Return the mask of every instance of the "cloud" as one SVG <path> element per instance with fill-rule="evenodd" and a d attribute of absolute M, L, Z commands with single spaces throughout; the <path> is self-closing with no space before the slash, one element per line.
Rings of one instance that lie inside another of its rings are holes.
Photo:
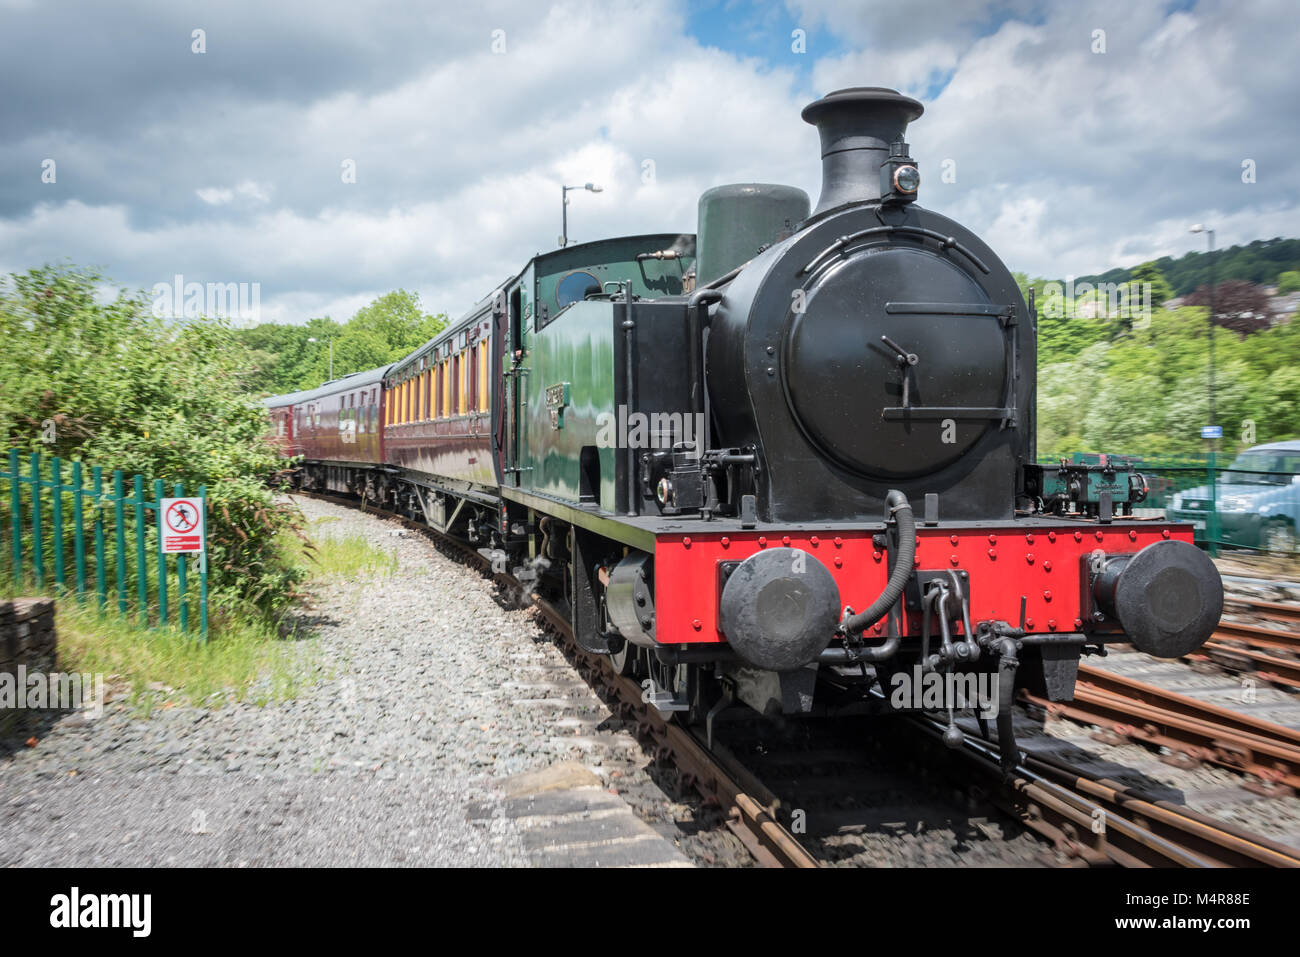
<path fill-rule="evenodd" d="M 208 187 L 197 189 L 195 192 L 204 202 L 215 206 L 227 204 L 234 198 L 234 190 L 226 188 Z"/>
<path fill-rule="evenodd" d="M 891 85 L 922 98 L 927 111 L 908 134 L 923 174 L 921 201 L 979 232 L 1012 268 L 1044 275 L 1082 274 L 1200 247 L 1183 222 L 1213 222 L 1221 244 L 1294 234 L 1300 175 L 1300 133 L 1287 121 L 1300 94 L 1293 66 L 1299 44 L 1279 0 L 1242 7 L 1215 0 L 1166 8 L 1110 0 L 1068 5 L 1009 0 L 952 5 L 933 0 L 863 5 L 807 0 L 788 4 L 798 25 L 835 33 L 838 51 L 806 62 L 792 52 L 773 59 L 747 55 L 724 32 L 697 42 L 685 0 L 537 4 L 503 0 L 467 8 L 293 0 L 273 11 L 247 0 L 193 7 L 133 0 L 109 7 L 56 2 L 0 7 L 0 80 L 12 94 L 0 101 L 0 269 L 66 260 L 100 266 L 120 282 L 146 289 L 181 272 L 189 281 L 261 283 L 263 315 L 298 322 L 327 309 L 334 318 L 388 289 L 413 288 L 433 311 L 462 312 L 560 234 L 560 184 L 598 182 L 604 192 L 570 194 L 569 235 L 579 241 L 627 233 L 692 231 L 699 192 L 723 182 L 786 182 L 819 193 L 817 138 L 798 112 L 814 96 L 845 85 Z M 787 51 L 789 22 L 768 12 L 743 16 L 745 49 L 755 49 L 753 31 L 777 30 Z M 57 159 L 57 183 L 41 182 L 43 158 Z M 193 28 L 206 30 L 207 53 L 190 52 Z M 1255 160 L 1257 182 L 1241 182 L 1242 160 Z M 1098 29 L 1105 31 L 1106 53 L 1092 52 Z"/>

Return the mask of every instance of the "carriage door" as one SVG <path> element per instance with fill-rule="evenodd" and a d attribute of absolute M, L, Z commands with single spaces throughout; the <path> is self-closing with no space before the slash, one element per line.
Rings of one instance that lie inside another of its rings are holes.
<path fill-rule="evenodd" d="M 516 286 L 510 293 L 508 307 L 508 353 L 504 361 L 503 375 L 506 391 L 506 453 L 505 484 L 514 487 L 521 485 L 519 468 L 520 420 L 522 412 L 521 386 L 522 342 L 522 287 Z"/>

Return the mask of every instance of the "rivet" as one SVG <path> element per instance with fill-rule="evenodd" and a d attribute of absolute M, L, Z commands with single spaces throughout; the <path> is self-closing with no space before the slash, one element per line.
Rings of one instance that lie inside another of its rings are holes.
<path fill-rule="evenodd" d="M 950 537 L 950 542 L 953 546 L 957 546 L 959 544 L 959 540 L 958 536 L 954 535 Z"/>
<path fill-rule="evenodd" d="M 959 556 L 955 554 L 950 556 L 950 563 L 955 566 L 959 564 Z"/>
<path fill-rule="evenodd" d="M 1052 599 L 1052 594 L 1050 590 L 1045 590 L 1043 593 L 1044 600 L 1050 602 Z"/>
<path fill-rule="evenodd" d="M 1048 628 L 1052 631 L 1056 631 L 1057 623 L 1055 619 L 1049 619 L 1048 624 Z"/>
<path fill-rule="evenodd" d="M 1054 543 L 1057 537 L 1055 531 L 1048 532 L 1048 541 Z"/>
<path fill-rule="evenodd" d="M 882 623 L 878 622 L 872 626 L 872 630 L 876 633 L 881 633 L 883 629 Z"/>
<path fill-rule="evenodd" d="M 988 541 L 991 546 L 996 543 L 996 534 L 988 534 Z"/>
<path fill-rule="evenodd" d="M 837 548 L 842 546 L 843 542 L 841 537 L 837 536 L 834 540 L 834 543 Z"/>
<path fill-rule="evenodd" d="M 789 546 L 791 540 L 789 536 L 785 535 L 782 539 L 783 545 Z"/>
<path fill-rule="evenodd" d="M 1026 560 L 1028 564 L 1033 564 L 1035 559 L 1033 553 L 1026 553 Z"/>
<path fill-rule="evenodd" d="M 879 550 L 873 552 L 873 558 L 876 562 L 880 561 L 882 556 Z"/>
<path fill-rule="evenodd" d="M 1045 572 L 1051 572 L 1052 564 L 1050 560 L 1046 560 L 1042 563 L 1042 567 Z"/>
<path fill-rule="evenodd" d="M 988 551 L 988 555 L 990 559 L 996 559 L 996 553 L 995 549 L 990 548 Z"/>
<path fill-rule="evenodd" d="M 819 544 L 819 537 L 814 535 L 810 539 L 811 545 L 815 547 Z"/>
<path fill-rule="evenodd" d="M 1167 529 L 1162 529 L 1162 537 L 1166 539 L 1170 538 L 1170 531 Z"/>
<path fill-rule="evenodd" d="M 702 626 L 702 623 L 700 619 L 694 619 L 692 623 L 693 630 L 701 630 Z"/>
<path fill-rule="evenodd" d="M 843 564 L 843 559 L 839 556 L 835 556 L 834 563 L 837 567 L 841 567 Z"/>
<path fill-rule="evenodd" d="M 1031 534 L 1026 534 L 1025 539 L 1026 539 L 1026 543 L 1031 544 L 1034 542 L 1034 536 Z"/>
<path fill-rule="evenodd" d="M 1034 626 L 1034 622 L 1032 618 L 1028 618 L 1030 619 L 1026 619 L 1025 624 L 1026 629 L 1032 630 Z"/>
<path fill-rule="evenodd" d="M 727 548 L 730 544 L 730 538 L 725 536 L 721 538 L 721 543 L 722 547 Z"/>
<path fill-rule="evenodd" d="M 774 367 L 768 366 L 766 371 L 769 376 L 775 376 L 775 371 Z"/>
<path fill-rule="evenodd" d="M 1095 538 L 1100 542 L 1103 538 L 1103 533 L 1101 530 L 1097 530 L 1094 534 L 1095 534 Z"/>
<path fill-rule="evenodd" d="M 761 547 L 766 547 L 767 543 L 767 540 L 765 536 L 761 536 L 758 540 L 758 545 Z"/>
<path fill-rule="evenodd" d="M 1136 541 L 1138 536 L 1136 530 L 1129 530 L 1128 536 L 1132 541 Z"/>
<path fill-rule="evenodd" d="M 1076 618 L 1074 622 L 1074 626 L 1076 630 L 1082 629 L 1083 625 L 1083 622 L 1081 618 Z"/>
<path fill-rule="evenodd" d="M 766 347 L 766 351 L 768 355 L 775 355 L 775 348 L 770 345 Z"/>
<path fill-rule="evenodd" d="M 1073 534 L 1075 540 L 1078 542 L 1082 540 L 1082 533 L 1079 531 L 1075 531 Z"/>
<path fill-rule="evenodd" d="M 690 548 L 693 540 L 689 537 L 684 537 L 682 543 L 685 548 Z"/>

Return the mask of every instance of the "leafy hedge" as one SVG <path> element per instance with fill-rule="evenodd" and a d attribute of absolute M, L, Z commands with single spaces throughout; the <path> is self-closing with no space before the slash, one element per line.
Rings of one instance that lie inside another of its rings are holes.
<path fill-rule="evenodd" d="M 297 508 L 276 502 L 267 484 L 281 464 L 268 440 L 264 408 L 249 396 L 245 381 L 251 370 L 249 351 L 223 319 L 172 321 L 154 317 L 146 294 L 117 291 L 96 271 L 69 266 L 46 266 L 0 280 L 0 439 L 8 446 L 81 460 L 89 464 L 186 484 L 187 489 L 207 485 L 210 587 L 214 615 L 255 611 L 271 614 L 291 599 L 300 573 L 275 544 L 280 532 L 299 528 Z"/>

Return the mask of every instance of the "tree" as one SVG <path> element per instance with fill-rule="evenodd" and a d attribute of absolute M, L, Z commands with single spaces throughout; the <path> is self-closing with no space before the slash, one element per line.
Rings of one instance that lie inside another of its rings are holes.
<path fill-rule="evenodd" d="M 1280 272 L 1277 279 L 1277 287 L 1279 295 L 1284 295 L 1295 292 L 1300 291 L 1300 271 L 1294 270 Z"/>
<path fill-rule="evenodd" d="M 1268 297 L 1260 286 L 1243 280 L 1228 280 L 1215 285 L 1214 292 L 1214 323 L 1243 335 L 1269 327 Z M 1209 306 L 1209 286 L 1201 286 L 1184 300 L 1185 304 L 1193 306 Z"/>
<path fill-rule="evenodd" d="M 432 315 L 422 312 L 418 294 L 399 289 L 381 296 L 358 311 L 346 325 L 344 335 L 351 330 L 366 330 L 374 333 L 377 341 L 385 344 L 387 352 L 376 364 L 395 361 L 429 340 L 446 327 L 447 319 L 446 314 Z"/>
<path fill-rule="evenodd" d="M 318 387 L 330 377 L 332 352 L 332 371 L 335 378 L 389 364 L 406 355 L 446 327 L 446 314 L 430 315 L 423 312 L 417 294 L 400 289 L 381 296 L 359 310 L 342 326 L 328 317 L 311 319 L 303 326 L 289 326 L 266 323 L 244 331 L 243 338 L 252 350 L 257 373 L 249 380 L 254 392 L 279 394 Z"/>
<path fill-rule="evenodd" d="M 1154 261 L 1140 264 L 1132 271 L 1131 281 L 1141 284 L 1150 284 L 1150 292 L 1149 305 L 1154 308 L 1160 306 L 1169 299 L 1173 297 L 1173 291 L 1164 275 Z"/>
<path fill-rule="evenodd" d="M 318 366 L 328 370 L 328 343 L 339 337 L 343 327 L 327 317 L 310 319 L 305 325 L 266 323 L 241 331 L 240 336 L 252 352 L 251 358 L 253 371 L 248 380 L 249 391 L 260 393 L 282 394 L 298 390 L 307 382 L 314 386 L 323 381 L 317 374 Z"/>

